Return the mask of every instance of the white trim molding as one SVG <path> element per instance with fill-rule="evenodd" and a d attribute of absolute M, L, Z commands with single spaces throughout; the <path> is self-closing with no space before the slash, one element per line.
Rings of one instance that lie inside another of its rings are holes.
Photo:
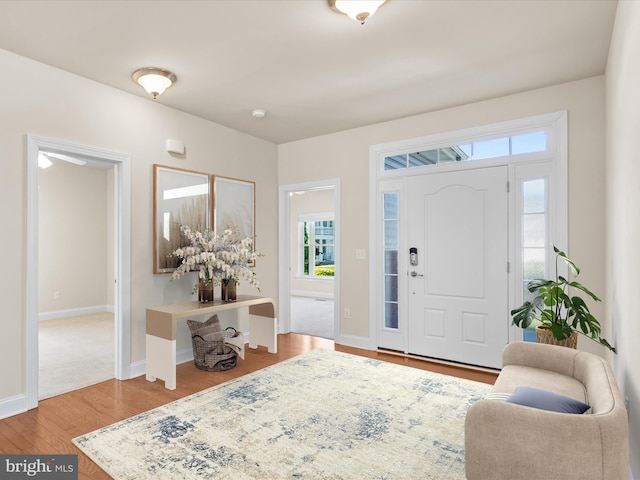
<path fill-rule="evenodd" d="M 60 310 L 45 312 L 40 312 L 38 315 L 39 322 L 83 315 L 89 315 L 99 313 L 115 313 L 115 305 L 99 305 L 97 306 L 85 307 L 79 308 Z"/>
<path fill-rule="evenodd" d="M 301 290 L 291 290 L 290 295 L 293 296 L 305 297 L 322 299 L 333 300 L 334 298 L 333 293 L 321 292 L 316 292 Z"/>
<path fill-rule="evenodd" d="M 345 346 L 367 350 L 376 350 L 371 348 L 370 347 L 370 339 L 367 337 L 356 336 L 348 334 L 340 334 L 335 337 L 334 342 L 337 344 Z"/>
<path fill-rule="evenodd" d="M 183 349 L 176 351 L 176 365 L 179 365 L 185 363 L 194 361 L 193 351 L 193 347 Z M 130 365 L 130 378 L 135 378 L 146 374 L 146 360 L 141 360 L 136 362 L 135 362 Z M 247 348 L 250 341 L 250 332 L 243 332 L 245 341 L 245 349 Z M 2 413 L 0 409 L 0 414 Z"/>
<path fill-rule="evenodd" d="M 335 273 L 333 278 L 334 290 L 333 296 L 334 300 L 334 338 L 336 343 L 340 343 L 339 339 L 340 323 L 340 236 L 340 178 L 336 178 L 295 184 L 283 185 L 279 186 L 278 207 L 278 224 L 279 244 L 278 248 L 279 258 L 279 280 L 278 284 L 279 290 L 278 304 L 279 314 L 279 333 L 289 333 L 291 324 L 290 315 L 290 295 L 294 293 L 290 291 L 290 273 L 291 269 L 289 253 L 292 247 L 290 237 L 290 209 L 289 196 L 295 192 L 310 190 L 333 189 L 334 193 L 334 201 L 335 243 L 334 247 Z"/>
<path fill-rule="evenodd" d="M 131 280 L 130 263 L 131 168 L 130 155 L 28 134 L 26 138 L 27 150 L 27 233 L 26 294 L 26 389 L 27 409 L 37 408 L 38 402 L 38 324 L 39 318 L 38 303 L 38 155 L 40 151 L 69 155 L 85 159 L 89 162 L 114 169 L 114 283 L 115 306 L 114 310 L 115 324 L 115 370 L 114 374 L 117 379 L 130 379 L 130 284 Z"/>
<path fill-rule="evenodd" d="M 26 412 L 28 410 L 27 403 L 27 396 L 23 394 L 24 395 L 19 395 L 2 399 L 0 399 L 0 419 L 6 418 Z"/>

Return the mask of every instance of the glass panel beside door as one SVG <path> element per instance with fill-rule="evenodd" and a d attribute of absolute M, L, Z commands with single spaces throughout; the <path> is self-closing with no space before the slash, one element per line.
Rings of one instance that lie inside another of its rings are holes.
<path fill-rule="evenodd" d="M 541 279 L 545 277 L 546 268 L 547 222 L 547 183 L 545 178 L 525 179 L 521 183 L 522 200 L 521 220 L 522 224 L 522 279 L 522 293 L 524 301 L 532 299 L 534 295 L 526 289 L 528 282 L 535 279 Z M 523 330 L 523 340 L 532 342 L 536 342 L 535 322 L 528 329 Z"/>
<path fill-rule="evenodd" d="M 383 274 L 384 278 L 383 287 L 384 310 L 383 325 L 384 329 L 398 329 L 398 260 L 399 238 L 398 231 L 399 227 L 398 204 L 398 193 L 386 193 L 383 195 L 384 213 L 383 221 L 384 225 L 383 233 L 384 239 L 384 269 Z"/>

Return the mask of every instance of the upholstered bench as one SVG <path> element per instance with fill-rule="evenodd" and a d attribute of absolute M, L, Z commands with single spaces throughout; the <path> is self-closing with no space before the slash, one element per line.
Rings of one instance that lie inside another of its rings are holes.
<path fill-rule="evenodd" d="M 537 480 L 568 479 L 585 480 L 598 479 L 624 480 L 628 478 L 628 426 L 627 413 L 614 376 L 607 362 L 596 355 L 568 348 L 527 342 L 515 342 L 508 345 L 503 352 L 503 368 L 489 396 L 473 404 L 467 414 L 465 422 L 465 465 L 467 480 Z M 565 413 L 567 409 L 583 405 L 587 410 L 583 413 Z"/>

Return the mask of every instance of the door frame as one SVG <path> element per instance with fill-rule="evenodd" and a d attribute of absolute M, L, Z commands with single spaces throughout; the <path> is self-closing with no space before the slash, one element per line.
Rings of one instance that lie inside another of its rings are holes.
<path fill-rule="evenodd" d="M 108 165 L 114 169 L 114 271 L 115 368 L 114 377 L 121 380 L 130 378 L 130 301 L 130 241 L 131 237 L 130 218 L 131 176 L 130 155 L 98 148 L 27 134 L 26 138 L 27 148 L 27 248 L 26 281 L 26 392 L 27 410 L 38 407 L 39 347 L 38 343 L 39 309 L 38 276 L 38 155 L 41 150 L 87 158 L 92 161 Z"/>
<path fill-rule="evenodd" d="M 292 266 L 290 260 L 290 254 L 291 248 L 297 248 L 297 245 L 291 245 L 290 210 L 289 197 L 295 192 L 332 188 L 334 192 L 334 215 L 335 235 L 334 256 L 335 260 L 334 285 L 334 340 L 338 340 L 340 332 L 339 314 L 340 310 L 340 193 L 340 178 L 312 181 L 303 183 L 283 185 L 279 185 L 278 217 L 279 243 L 278 247 L 279 251 L 279 297 L 278 301 L 279 307 L 279 333 L 290 333 L 291 327 L 290 294 L 291 289 L 290 280 L 290 274 Z"/>
<path fill-rule="evenodd" d="M 457 170 L 484 168 L 505 165 L 509 167 L 509 183 L 515 187 L 509 189 L 509 228 L 508 251 L 509 265 L 517 267 L 520 256 L 515 253 L 517 242 L 521 236 L 514 231 L 517 224 L 514 209 L 520 186 L 518 182 L 524 177 L 520 175 L 518 167 L 540 165 L 551 172 L 549 179 L 549 200 L 554 209 L 548 227 L 547 241 L 560 247 L 563 251 L 568 251 L 568 174 L 567 111 L 561 111 L 541 115 L 420 137 L 370 146 L 369 167 L 369 247 L 371 254 L 369 260 L 370 281 L 369 286 L 369 348 L 376 351 L 379 347 L 379 326 L 383 320 L 383 310 L 380 306 L 383 292 L 382 283 L 383 263 L 381 259 L 383 254 L 381 217 L 382 213 L 381 196 L 383 192 L 394 191 L 400 192 L 399 205 L 400 215 L 406 215 L 407 209 L 405 197 L 407 178 L 414 175 L 434 174 Z M 485 139 L 497 138 L 521 133 L 534 129 L 544 129 L 547 134 L 547 151 L 493 159 L 384 171 L 384 158 L 388 156 L 423 151 Z M 517 278 L 513 271 L 520 272 L 520 268 L 509 268 L 509 311 L 522 302 L 522 294 L 517 287 Z M 403 271 L 399 271 L 398 291 L 400 320 L 407 315 L 407 282 Z M 398 265 L 407 265 L 406 229 L 400 221 Z M 509 341 L 522 340 L 522 330 L 510 325 Z M 398 332 L 403 336 L 404 354 L 408 353 L 408 333 L 405 326 L 404 332 Z M 548 247 L 547 264 L 552 264 L 553 253 Z"/>

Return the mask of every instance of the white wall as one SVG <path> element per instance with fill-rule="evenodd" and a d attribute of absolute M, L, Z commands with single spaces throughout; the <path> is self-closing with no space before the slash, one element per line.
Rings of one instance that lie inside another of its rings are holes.
<path fill-rule="evenodd" d="M 630 460 L 634 478 L 640 478 L 640 350 L 637 345 L 640 334 L 640 227 L 640 163 L 639 159 L 640 105 L 640 92 L 637 87 L 640 76 L 640 2 L 619 2 L 606 74 L 607 124 L 607 256 L 607 316 L 613 327 L 619 355 L 612 357 L 619 385 L 629 400 L 630 440 Z"/>
<path fill-rule="evenodd" d="M 344 335 L 363 338 L 368 336 L 368 262 L 354 258 L 356 249 L 368 250 L 369 241 L 368 211 L 369 151 L 370 145 L 417 137 L 562 110 L 568 110 L 569 164 L 569 255 L 582 268 L 581 281 L 603 297 L 605 292 L 604 229 L 605 225 L 604 196 L 605 177 L 604 102 L 604 76 L 588 79 L 458 107 L 280 145 L 278 149 L 279 184 L 294 184 L 330 178 L 340 178 L 343 201 L 341 207 L 341 291 L 342 307 L 351 309 L 351 319 L 341 319 L 340 332 Z M 604 354 L 604 348 L 583 338 L 581 348 Z M 592 312 L 599 318 L 604 316 L 604 305 L 597 305 Z M 320 164 L 324 167 L 319 171 L 307 166 Z M 607 339 L 610 328 L 605 322 L 604 334 Z"/>
<path fill-rule="evenodd" d="M 26 200 L 25 135 L 29 133 L 56 139 L 131 154 L 131 362 L 144 360 L 145 311 L 147 307 L 190 300 L 191 282 L 185 279 L 169 284 L 169 275 L 153 275 L 153 215 L 153 164 L 157 163 L 256 181 L 256 231 L 259 237 L 259 250 L 267 255 L 257 262 L 256 270 L 264 295 L 277 298 L 277 148 L 274 144 L 163 106 L 162 97 L 157 101 L 132 95 L 33 61 L 0 49 L 0 71 L 5 73 L 0 95 L 0 199 L 3 233 L 0 247 L 5 254 L 5 274 L 0 277 L 0 292 L 3 309 L 0 324 L 0 364 L 12 368 L 3 368 L 0 384 L 0 402 L 25 394 L 25 336 Z M 167 137 L 184 140 L 187 150 L 185 158 L 175 158 L 164 150 Z M 186 326 L 181 324 L 178 333 L 178 348 L 190 348 Z M 185 83 L 175 88 L 188 88 Z M 251 287 L 241 286 L 249 292 Z"/>
<path fill-rule="evenodd" d="M 108 282 L 108 269 L 109 263 L 108 244 L 113 243 L 108 234 L 108 170 L 76 165 L 60 160 L 53 159 L 53 165 L 46 169 L 39 169 L 38 179 L 39 283 L 39 310 L 40 314 L 90 307 L 106 307 L 109 301 L 109 286 L 113 291 L 113 281 Z M 55 293 L 59 294 L 56 300 Z"/>
<path fill-rule="evenodd" d="M 330 213 L 334 212 L 334 196 L 335 194 L 333 189 L 325 190 L 311 190 L 290 196 L 289 200 L 290 212 L 290 244 L 292 247 L 290 251 L 290 261 L 291 269 L 290 286 L 291 292 L 295 295 L 299 295 L 316 296 L 320 293 L 321 298 L 333 298 L 334 288 L 334 283 L 332 278 L 323 278 L 319 279 L 301 278 L 298 271 L 298 247 L 299 243 L 298 234 L 298 229 L 299 215 L 303 214 L 326 213 Z"/>

